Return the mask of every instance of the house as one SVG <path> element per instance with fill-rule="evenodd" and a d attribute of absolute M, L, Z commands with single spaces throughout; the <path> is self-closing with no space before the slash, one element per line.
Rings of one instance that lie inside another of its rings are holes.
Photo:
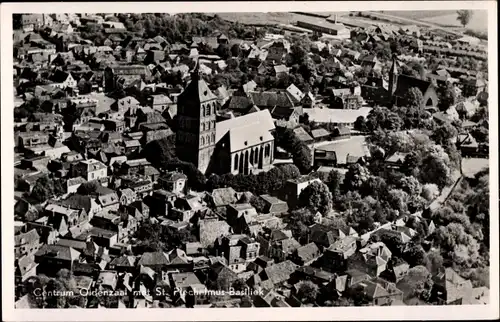
<path fill-rule="evenodd" d="M 364 299 L 373 305 L 382 306 L 386 306 L 398 303 L 402 303 L 403 297 L 403 292 L 397 288 L 393 283 L 386 282 L 382 280 L 378 279 L 372 280 L 367 280 L 360 282 L 356 284 L 351 288 L 358 292 L 362 292 Z"/>
<path fill-rule="evenodd" d="M 67 198 L 59 201 L 60 204 L 65 207 L 69 207 L 71 209 L 83 209 L 88 215 L 89 221 L 95 215 L 101 211 L 102 211 L 101 205 L 97 203 L 97 201 L 94 197 L 90 196 L 82 195 L 77 193 L 68 196 Z"/>
<path fill-rule="evenodd" d="M 294 108 L 280 107 L 277 106 L 271 109 L 271 114 L 275 122 L 276 126 L 283 127 L 287 127 L 293 129 L 299 124 L 299 119 L 302 113 L 302 107 L 296 107 Z"/>
<path fill-rule="evenodd" d="M 475 139 L 470 133 L 466 133 L 464 134 L 459 134 L 457 140 L 457 147 L 460 151 L 463 156 L 472 156 L 476 154 L 478 152 L 479 146 L 478 142 Z"/>
<path fill-rule="evenodd" d="M 299 126 L 294 129 L 293 130 L 293 131 L 298 139 L 306 144 L 310 144 L 314 142 L 314 140 L 304 129 L 304 128 Z"/>
<path fill-rule="evenodd" d="M 259 276 L 262 281 L 262 287 L 265 289 L 272 289 L 284 282 L 286 282 L 299 266 L 288 260 L 266 267 L 259 275 Z"/>
<path fill-rule="evenodd" d="M 271 196 L 267 194 L 259 196 L 264 202 L 265 206 L 263 211 L 264 213 L 268 213 L 276 215 L 279 215 L 284 214 L 288 212 L 288 205 L 286 202 L 279 199 L 273 196 Z"/>
<path fill-rule="evenodd" d="M 405 262 L 400 263 L 396 264 L 398 265 L 394 265 L 386 271 L 389 274 L 386 274 L 388 280 L 392 282 L 397 283 L 401 280 L 406 276 L 407 276 L 409 268 L 410 268 L 409 264 Z"/>
<path fill-rule="evenodd" d="M 254 219 L 257 215 L 257 211 L 254 207 L 247 203 L 241 204 L 233 204 L 227 206 L 226 216 L 228 224 L 232 226 L 234 232 L 239 234 L 247 232 L 248 226 Z"/>
<path fill-rule="evenodd" d="M 158 184 L 164 189 L 170 192 L 177 194 L 185 194 L 187 191 L 187 177 L 185 174 L 174 171 L 168 173 L 163 175 L 158 178 Z"/>
<path fill-rule="evenodd" d="M 463 278 L 451 268 L 446 268 L 436 276 L 433 278 L 434 284 L 432 291 L 432 296 L 436 299 L 441 303 L 447 305 L 452 305 L 463 304 L 464 299 L 469 296 L 473 291 L 473 287 L 471 281 Z"/>
<path fill-rule="evenodd" d="M 315 142 L 319 142 L 327 140 L 330 138 L 331 134 L 330 132 L 323 128 L 318 128 L 311 131 L 311 135 L 313 138 Z"/>
<path fill-rule="evenodd" d="M 77 86 L 77 82 L 70 73 L 65 72 L 61 70 L 56 70 L 49 78 L 49 80 L 53 82 L 51 85 L 52 86 L 63 89 L 68 88 L 74 88 Z"/>
<path fill-rule="evenodd" d="M 461 115 L 468 119 L 472 117 L 476 112 L 480 105 L 478 101 L 476 100 L 465 100 L 461 102 L 460 102 L 455 105 L 455 110 Z"/>
<path fill-rule="evenodd" d="M 276 262 L 281 262 L 285 260 L 291 256 L 301 245 L 297 240 L 290 236 L 282 232 L 281 230 L 276 229 L 272 231 L 267 247 L 267 251 L 263 253 L 271 258 L 276 260 Z M 266 248 L 261 241 L 261 245 L 265 250 Z"/>
<path fill-rule="evenodd" d="M 302 176 L 295 179 L 291 179 L 286 182 L 283 188 L 282 194 L 283 196 L 283 200 L 287 202 L 292 207 L 297 204 L 300 193 L 309 185 L 314 182 L 322 182 L 317 178 L 313 178 L 306 176 Z"/>
<path fill-rule="evenodd" d="M 22 148 L 26 148 L 38 146 L 43 145 L 47 145 L 49 140 L 49 136 L 47 133 L 43 132 L 33 131 L 35 132 L 21 132 L 15 133 L 15 137 L 17 137 L 17 138 L 16 142 L 18 147 Z"/>
<path fill-rule="evenodd" d="M 24 256 L 20 258 L 16 261 L 15 276 L 16 287 L 17 286 L 23 285 L 25 281 L 29 278 L 37 275 L 37 269 L 38 265 L 34 259 L 34 253 L 29 256 Z"/>
<path fill-rule="evenodd" d="M 305 96 L 304 93 L 293 84 L 291 84 L 288 88 L 287 86 L 286 93 L 291 97 L 293 105 L 294 104 L 300 104 Z"/>
<path fill-rule="evenodd" d="M 332 244 L 326 249 L 324 253 L 322 262 L 325 268 L 330 271 L 341 271 L 347 269 L 347 262 L 348 258 L 355 254 L 357 247 L 357 238 L 353 236 L 346 236 L 339 239 Z"/>
<path fill-rule="evenodd" d="M 480 78 L 476 78 L 472 77 L 467 79 L 466 79 L 463 84 L 462 95 L 465 97 L 476 97 L 479 93 L 484 92 L 486 92 L 488 88 L 487 82 Z"/>
<path fill-rule="evenodd" d="M 349 269 L 356 269 L 364 272 L 372 276 L 380 276 L 388 267 L 389 260 L 392 256 L 391 252 L 383 242 L 377 242 L 372 244 L 368 245 L 363 248 L 359 249 L 358 253 L 350 257 L 348 264 Z"/>
<path fill-rule="evenodd" d="M 106 165 L 99 161 L 94 159 L 87 160 L 82 160 L 77 163 L 73 165 L 71 169 L 73 177 L 82 177 L 88 181 L 96 180 L 106 178 L 108 177 Z"/>
<path fill-rule="evenodd" d="M 14 237 L 14 250 L 15 258 L 18 259 L 25 256 L 30 257 L 37 252 L 41 245 L 40 241 L 40 237 L 36 229 L 31 229 L 30 231 L 17 233 Z"/>
<path fill-rule="evenodd" d="M 307 266 L 309 265 L 317 259 L 320 255 L 320 251 L 316 244 L 312 242 L 310 243 L 305 245 L 298 248 L 293 252 L 291 256 L 291 260 L 296 264 L 300 266 Z"/>
<path fill-rule="evenodd" d="M 246 270 L 248 263 L 254 261 L 258 256 L 260 248 L 260 244 L 253 239 L 245 235 L 231 235 L 229 236 L 222 237 L 221 242 L 217 241 L 215 247 L 217 252 L 221 252 L 227 261 L 227 265 L 234 273 L 240 273 Z"/>
<path fill-rule="evenodd" d="M 211 245 L 213 245 L 216 239 L 222 236 L 229 235 L 231 231 L 231 227 L 224 221 L 219 220 L 216 218 L 212 218 L 208 219 L 203 219 L 199 221 L 199 240 L 203 247 L 205 248 Z"/>
<path fill-rule="evenodd" d="M 35 254 L 35 262 L 39 264 L 38 272 L 43 272 L 50 276 L 54 276 L 59 270 L 64 268 L 72 271 L 73 265 L 79 260 L 80 256 L 80 252 L 70 247 L 65 246 L 51 245 L 44 244 Z"/>
<path fill-rule="evenodd" d="M 250 99 L 252 104 L 256 106 L 260 109 L 267 109 L 271 110 L 276 107 L 289 108 L 293 108 L 294 106 L 290 96 L 286 92 L 268 91 L 263 92 L 255 91 L 250 91 L 247 93 Z"/>
<path fill-rule="evenodd" d="M 88 214 L 85 209 L 77 209 L 71 208 L 67 206 L 63 203 L 59 202 L 60 204 L 53 203 L 49 203 L 45 206 L 44 210 L 48 215 L 50 223 L 54 224 L 54 227 L 61 227 L 61 225 L 65 225 L 64 229 L 70 228 L 81 224 L 89 220 Z"/>
<path fill-rule="evenodd" d="M 132 203 L 136 200 L 137 195 L 136 194 L 133 190 L 129 188 L 124 188 L 126 189 L 119 189 L 117 193 L 119 197 L 119 201 L 120 205 L 128 205 Z"/>
<path fill-rule="evenodd" d="M 404 164 L 406 157 L 408 154 L 409 153 L 396 152 L 395 153 L 389 156 L 385 159 L 385 163 L 387 167 L 392 168 L 399 169 Z"/>
<path fill-rule="evenodd" d="M 292 276 L 292 281 L 296 278 L 299 280 L 309 280 L 318 285 L 327 285 L 336 280 L 336 275 L 329 272 L 315 267 L 307 266 L 303 266 L 296 269 L 294 275 L 296 276 Z"/>
<path fill-rule="evenodd" d="M 274 73 L 277 78 L 281 78 L 287 75 L 288 75 L 289 71 L 288 67 L 285 66 L 287 65 L 278 65 L 273 67 Z"/>
<path fill-rule="evenodd" d="M 314 150 L 314 161 L 315 165 L 319 165 L 339 167 L 346 167 L 351 164 L 359 162 L 361 160 L 369 159 L 371 155 L 364 137 L 362 136 L 354 136 L 345 140 L 338 140 L 323 146 Z"/>
<path fill-rule="evenodd" d="M 207 201 L 210 206 L 215 208 L 215 210 L 220 210 L 231 204 L 236 204 L 238 201 L 238 194 L 233 188 L 229 187 L 227 188 L 222 188 L 214 189 L 211 193 L 207 194 Z"/>
<path fill-rule="evenodd" d="M 306 93 L 305 93 L 303 98 L 301 102 L 300 103 L 302 104 L 303 108 L 314 108 L 316 103 L 316 99 L 314 95 L 309 91 Z"/>

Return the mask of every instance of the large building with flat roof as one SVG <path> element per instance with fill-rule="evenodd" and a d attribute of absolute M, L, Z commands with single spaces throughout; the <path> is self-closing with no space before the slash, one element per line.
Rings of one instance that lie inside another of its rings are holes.
<path fill-rule="evenodd" d="M 307 20 L 301 20 L 297 21 L 297 26 L 326 34 L 337 36 L 346 39 L 350 38 L 350 30 L 340 23 L 331 22 L 321 18 L 313 19 L 308 18 Z"/>

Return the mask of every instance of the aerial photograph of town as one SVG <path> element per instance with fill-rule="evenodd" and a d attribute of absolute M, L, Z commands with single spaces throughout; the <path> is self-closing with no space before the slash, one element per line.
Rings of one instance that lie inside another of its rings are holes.
<path fill-rule="evenodd" d="M 14 251 L 15 305 L 16 309 L 75 308 L 264 308 L 444 305 L 490 305 L 490 210 L 487 10 L 431 10 L 409 11 L 157 13 L 21 13 L 13 15 L 14 154 Z"/>

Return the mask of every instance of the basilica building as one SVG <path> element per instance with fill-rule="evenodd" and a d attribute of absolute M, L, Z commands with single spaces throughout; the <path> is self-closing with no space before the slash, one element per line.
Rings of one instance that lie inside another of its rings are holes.
<path fill-rule="evenodd" d="M 191 80 L 184 91 L 178 96 L 178 127 L 176 137 L 176 153 L 181 160 L 193 163 L 202 173 L 211 173 L 254 174 L 269 170 L 272 166 L 274 159 L 274 138 L 272 132 L 275 126 L 269 110 L 264 110 L 251 113 L 219 122 L 216 122 L 216 116 L 217 98 L 200 75 L 196 67 L 191 76 Z"/>

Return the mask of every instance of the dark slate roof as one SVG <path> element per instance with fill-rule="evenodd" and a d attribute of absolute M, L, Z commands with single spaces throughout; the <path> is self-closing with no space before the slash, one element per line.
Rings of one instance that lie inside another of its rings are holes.
<path fill-rule="evenodd" d="M 431 82 L 426 81 L 413 77 L 405 75 L 400 74 L 398 77 L 397 81 L 397 85 L 395 93 L 396 96 L 405 96 L 410 88 L 415 87 L 419 89 L 422 93 L 423 95 L 428 89 L 428 88 L 432 86 Z"/>
<path fill-rule="evenodd" d="M 293 107 L 293 103 L 289 97 L 286 93 L 268 92 L 254 92 L 248 92 L 250 98 L 254 105 L 260 107 L 264 107 L 271 108 L 276 106 L 283 107 Z"/>

